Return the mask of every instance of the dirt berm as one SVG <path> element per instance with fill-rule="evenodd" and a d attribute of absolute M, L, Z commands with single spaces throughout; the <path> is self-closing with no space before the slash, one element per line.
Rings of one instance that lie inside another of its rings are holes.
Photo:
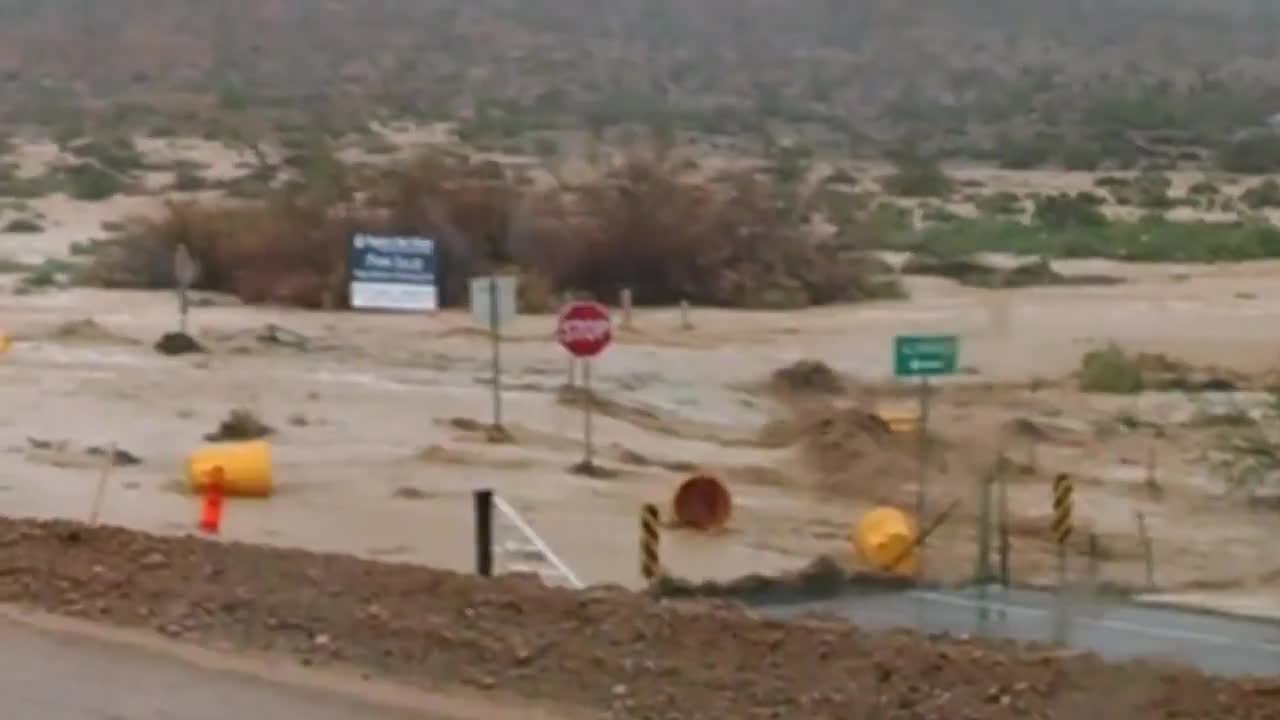
<path fill-rule="evenodd" d="M 349 557 L 212 542 L 191 538 L 163 538 L 117 529 L 0 518 L 0 600 L 115 624 L 146 627 L 191 641 L 287 654 L 312 664 L 341 663 L 394 680 L 438 687 L 461 683 L 593 711 L 604 719 L 709 720 L 993 719 L 1254 720 L 1280 718 L 1280 682 L 1214 680 L 1187 670 L 1143 664 L 1107 665 L 1092 657 L 1066 657 L 1044 650 L 905 634 L 871 635 L 837 623 L 761 621 L 726 601 L 657 602 L 646 596 L 608 588 L 582 592 L 548 589 L 527 578 L 484 579 L 421 568 L 364 561 Z"/>

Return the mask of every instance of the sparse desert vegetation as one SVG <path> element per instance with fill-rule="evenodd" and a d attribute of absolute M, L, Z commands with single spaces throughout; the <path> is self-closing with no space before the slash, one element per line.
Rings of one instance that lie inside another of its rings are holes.
<path fill-rule="evenodd" d="M 1083 6 L 1034 1 L 896 3 L 862 0 L 841 7 L 718 0 L 694 8 L 665 0 L 641 11 L 624 3 L 564 0 L 514 9 L 502 0 L 428 5 L 399 0 L 377 3 L 228 2 L 215 6 L 175 0 L 155 6 L 124 0 L 109 11 L 65 0 L 14 2 L 0 6 L 0 198 L 35 200 L 63 195 L 88 204 L 135 196 L 172 195 L 169 216 L 114 234 L 87 280 L 152 288 L 168 281 L 154 248 L 190 241 L 209 270 L 204 283 L 251 300 L 341 306 L 342 230 L 388 226 L 443 235 L 454 270 L 515 263 L 527 277 L 529 307 L 548 304 L 535 296 L 574 290 L 605 296 L 630 283 L 644 303 L 684 298 L 707 304 L 788 307 L 899 295 L 864 251 L 899 248 L 951 259 L 989 250 L 1046 257 L 1098 257 L 1145 261 L 1236 261 L 1280 256 L 1280 191 L 1272 179 L 1239 177 L 1280 170 L 1280 53 L 1271 41 L 1280 29 L 1278 14 L 1246 0 L 1114 0 Z M 408 158 L 425 145 L 466 157 L 413 179 Z M 54 228 L 33 218 L 6 216 L 0 229 L 13 234 Z M 501 246 L 519 223 L 521 253 Z M 444 288 L 447 303 L 460 301 L 457 286 Z M 662 280 L 637 280 L 659 266 Z M 726 229 L 751 239 L 728 242 Z M 291 266 L 288 279 L 268 267 Z"/>
<path fill-rule="evenodd" d="M 372 175 L 334 163 L 251 204 L 173 203 L 160 219 L 140 222 L 123 236 L 99 246 L 89 280 L 114 287 L 166 287 L 172 284 L 171 256 L 178 244 L 186 245 L 201 264 L 205 287 L 231 292 L 250 302 L 272 301 L 315 307 L 345 306 L 347 244 L 352 232 L 417 232 L 444 239 L 441 261 L 454 278 L 464 278 L 476 271 L 515 265 L 531 284 L 551 293 L 540 300 L 527 296 L 526 310 L 550 309 L 564 291 L 614 299 L 622 287 L 632 288 L 641 304 L 669 304 L 684 299 L 700 304 L 776 309 L 901 295 L 895 280 L 883 264 L 869 257 L 859 236 L 816 237 L 798 222 L 805 198 L 748 172 L 700 182 L 659 158 L 631 157 L 579 183 L 538 189 L 523 186 L 495 163 L 476 163 L 456 154 L 432 153 Z M 465 284 L 446 275 L 442 294 L 447 305 L 465 300 Z"/>
<path fill-rule="evenodd" d="M 563 0 L 518 7 L 504 0 L 423 4 L 411 0 L 261 3 L 123 0 L 104 6 L 68 0 L 10 0 L 0 5 L 0 123 L 43 127 L 64 142 L 110 134 L 217 138 L 251 149 L 273 139 L 365 133 L 370 121 L 454 122 L 468 144 L 520 154 L 553 154 L 564 130 L 581 130 L 606 143 L 642 127 L 762 152 L 781 143 L 799 153 L 887 155 L 909 143 L 942 158 L 967 158 L 1015 169 L 1054 167 L 1083 170 L 1214 164 L 1229 172 L 1264 173 L 1280 169 L 1280 137 L 1267 125 L 1277 106 L 1280 17 L 1270 5 L 1249 0 L 1110 0 L 1086 4 L 1031 0 L 924 0 L 907 6 L 888 0 L 861 0 L 843 4 L 721 0 L 698 3 Z M 379 153 L 391 150 L 374 139 L 365 144 Z M 130 157 L 112 152 L 113 164 Z"/>

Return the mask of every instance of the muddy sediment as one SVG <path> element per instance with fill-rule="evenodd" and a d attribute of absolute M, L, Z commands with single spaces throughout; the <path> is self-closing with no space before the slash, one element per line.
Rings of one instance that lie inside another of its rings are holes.
<path fill-rule="evenodd" d="M 341 664 L 389 679 L 427 685 L 464 684 L 592 710 L 611 718 L 711 719 L 772 717 L 832 720 L 854 718 L 1171 718 L 1280 718 L 1280 686 L 1273 682 L 1213 679 L 1189 670 L 1147 663 L 1105 664 L 1096 658 L 997 643 L 923 637 L 909 633 L 871 634 L 837 623 L 762 621 L 732 602 L 699 600 L 665 602 L 612 587 L 579 592 L 548 588 L 524 576 L 487 580 L 465 575 L 339 556 L 186 538 L 165 538 L 109 527 L 88 528 L 74 523 L 0 519 L 0 600 L 123 626 L 143 627 L 191 642 L 285 654 L 308 664 Z"/>

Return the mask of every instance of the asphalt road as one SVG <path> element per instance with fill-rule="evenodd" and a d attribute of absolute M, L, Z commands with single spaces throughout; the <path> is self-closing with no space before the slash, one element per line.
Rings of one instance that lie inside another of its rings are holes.
<path fill-rule="evenodd" d="M 28 720 L 226 720 L 236 718 L 266 718 L 285 720 L 447 720 L 439 715 L 428 716 L 415 711 L 391 709 L 320 689 L 279 684 L 233 672 L 225 672 L 182 661 L 174 656 L 75 634 L 54 632 L 0 617 L 0 696 L 4 705 L 3 716 Z"/>
<path fill-rule="evenodd" d="M 1168 659 L 1198 667 L 1207 672 L 1224 675 L 1280 675 L 1280 624 L 1133 604 L 1095 598 L 1074 597 L 1068 606 L 1072 609 L 1067 627 L 1067 645 L 1115 660 L 1143 657 Z M 1008 638 L 1027 642 L 1054 642 L 1056 598 L 1051 593 L 1029 590 L 988 590 L 985 600 L 977 588 L 961 591 L 858 592 L 831 599 L 761 606 L 763 613 L 784 617 L 813 613 L 838 616 L 866 628 L 914 628 L 932 632 Z"/>

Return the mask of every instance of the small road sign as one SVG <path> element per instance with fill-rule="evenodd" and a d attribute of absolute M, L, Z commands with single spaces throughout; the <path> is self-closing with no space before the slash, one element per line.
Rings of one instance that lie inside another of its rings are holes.
<path fill-rule="evenodd" d="M 189 289 L 198 277 L 199 267 L 185 244 L 179 244 L 175 250 L 174 261 L 174 274 L 177 286 L 182 290 Z"/>
<path fill-rule="evenodd" d="M 560 314 L 557 329 L 557 338 L 561 345 L 577 358 L 591 358 L 601 353 L 612 341 L 612 329 L 608 309 L 600 303 L 588 301 L 576 301 L 567 304 Z"/>
<path fill-rule="evenodd" d="M 471 278 L 469 286 L 469 305 L 473 319 L 479 324 L 492 332 L 507 327 L 517 314 L 517 278 L 513 276 L 481 276 Z"/>
<path fill-rule="evenodd" d="M 897 336 L 894 340 L 894 374 L 898 377 L 928 377 L 954 374 L 957 370 L 958 348 L 957 336 L 947 335 L 937 336 Z"/>

